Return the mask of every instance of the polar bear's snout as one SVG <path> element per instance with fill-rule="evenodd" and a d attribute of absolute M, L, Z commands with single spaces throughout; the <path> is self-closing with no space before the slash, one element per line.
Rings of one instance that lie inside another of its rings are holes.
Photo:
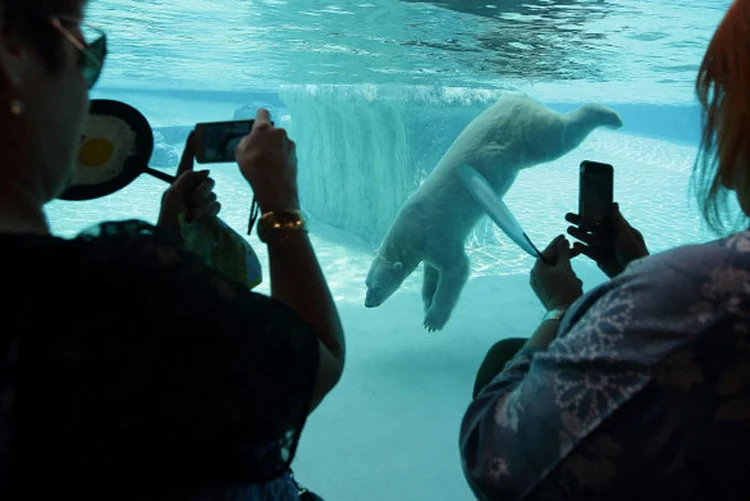
<path fill-rule="evenodd" d="M 392 261 L 379 254 L 373 262 L 365 281 L 367 288 L 365 300 L 365 308 L 371 308 L 378 307 L 386 301 L 400 286 L 404 280 L 414 268 L 406 269 L 400 261 Z"/>
<path fill-rule="evenodd" d="M 383 302 L 384 299 L 382 294 L 379 289 L 367 288 L 364 306 L 367 308 L 374 308 L 380 306 Z"/>

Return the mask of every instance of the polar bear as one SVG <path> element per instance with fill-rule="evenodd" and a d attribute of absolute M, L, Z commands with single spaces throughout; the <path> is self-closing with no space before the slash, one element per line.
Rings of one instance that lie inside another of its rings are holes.
<path fill-rule="evenodd" d="M 484 212 L 464 186 L 458 174 L 458 167 L 464 164 L 471 166 L 486 178 L 498 196 L 502 197 L 512 185 L 520 170 L 557 159 L 575 148 L 597 127 L 622 128 L 622 120 L 614 110 L 596 103 L 587 104 L 569 113 L 561 114 L 531 98 L 521 95 L 506 95 L 478 116 L 463 130 L 416 192 L 405 202 L 379 247 L 366 279 L 365 308 L 378 307 L 395 292 L 420 263 L 424 262 L 422 294 L 425 310 L 424 327 L 429 331 L 442 330 L 449 318 L 469 275 L 469 259 L 465 252 L 465 241 Z"/>

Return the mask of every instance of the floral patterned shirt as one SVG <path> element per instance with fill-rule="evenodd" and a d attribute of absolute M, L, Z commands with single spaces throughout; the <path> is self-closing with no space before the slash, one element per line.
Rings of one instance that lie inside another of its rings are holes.
<path fill-rule="evenodd" d="M 527 500 L 573 500 L 750 499 L 750 275 L 750 231 L 709 243 L 682 247 L 635 262 L 621 275 L 577 300 L 561 324 L 557 339 L 545 350 L 522 350 L 470 404 L 461 426 L 460 445 L 464 472 L 478 499 Z"/>

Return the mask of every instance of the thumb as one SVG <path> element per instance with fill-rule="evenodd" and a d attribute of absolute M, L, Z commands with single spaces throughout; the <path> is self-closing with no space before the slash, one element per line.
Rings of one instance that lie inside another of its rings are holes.
<path fill-rule="evenodd" d="M 617 203 L 612 203 L 610 210 L 612 221 L 618 221 L 623 219 L 619 209 L 619 204 Z"/>
<path fill-rule="evenodd" d="M 561 241 L 564 241 L 564 235 L 559 235 L 541 252 L 542 256 L 547 263 L 552 263 L 556 261 L 556 257 L 558 253 L 558 246 Z"/>
<path fill-rule="evenodd" d="M 259 108 L 256 113 L 256 117 L 253 126 L 253 130 L 258 126 L 262 124 L 270 124 L 271 119 L 270 114 L 267 110 L 263 108 Z"/>
<path fill-rule="evenodd" d="M 613 203 L 611 211 L 611 220 L 610 227 L 614 230 L 616 235 L 631 228 L 629 224 L 622 215 L 619 208 L 619 204 Z"/>
<path fill-rule="evenodd" d="M 195 149 L 195 132 L 191 131 L 188 137 L 179 163 L 177 173 L 178 179 L 183 173 L 192 171 L 194 167 Z"/>
<path fill-rule="evenodd" d="M 182 201 L 185 202 L 188 196 L 190 196 L 210 174 L 210 170 L 193 171 L 195 170 L 188 170 L 179 175 L 176 180 L 169 189 L 173 194 L 173 196 Z"/>
<path fill-rule="evenodd" d="M 618 203 L 614 203 L 612 207 L 612 211 L 613 219 L 616 223 L 628 227 L 630 226 L 628 222 L 625 219 L 620 210 Z"/>
<path fill-rule="evenodd" d="M 568 241 L 563 236 L 557 241 L 556 260 L 555 265 L 559 267 L 570 267 L 571 249 Z"/>

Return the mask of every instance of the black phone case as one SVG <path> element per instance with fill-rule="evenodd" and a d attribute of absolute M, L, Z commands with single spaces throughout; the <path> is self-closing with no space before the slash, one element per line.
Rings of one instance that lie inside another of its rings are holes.
<path fill-rule="evenodd" d="M 579 205 L 578 212 L 581 219 L 581 227 L 590 229 L 607 223 L 609 211 L 613 203 L 613 165 L 591 161 L 585 161 L 580 164 L 579 179 Z M 600 207 L 592 209 L 598 205 Z"/>

